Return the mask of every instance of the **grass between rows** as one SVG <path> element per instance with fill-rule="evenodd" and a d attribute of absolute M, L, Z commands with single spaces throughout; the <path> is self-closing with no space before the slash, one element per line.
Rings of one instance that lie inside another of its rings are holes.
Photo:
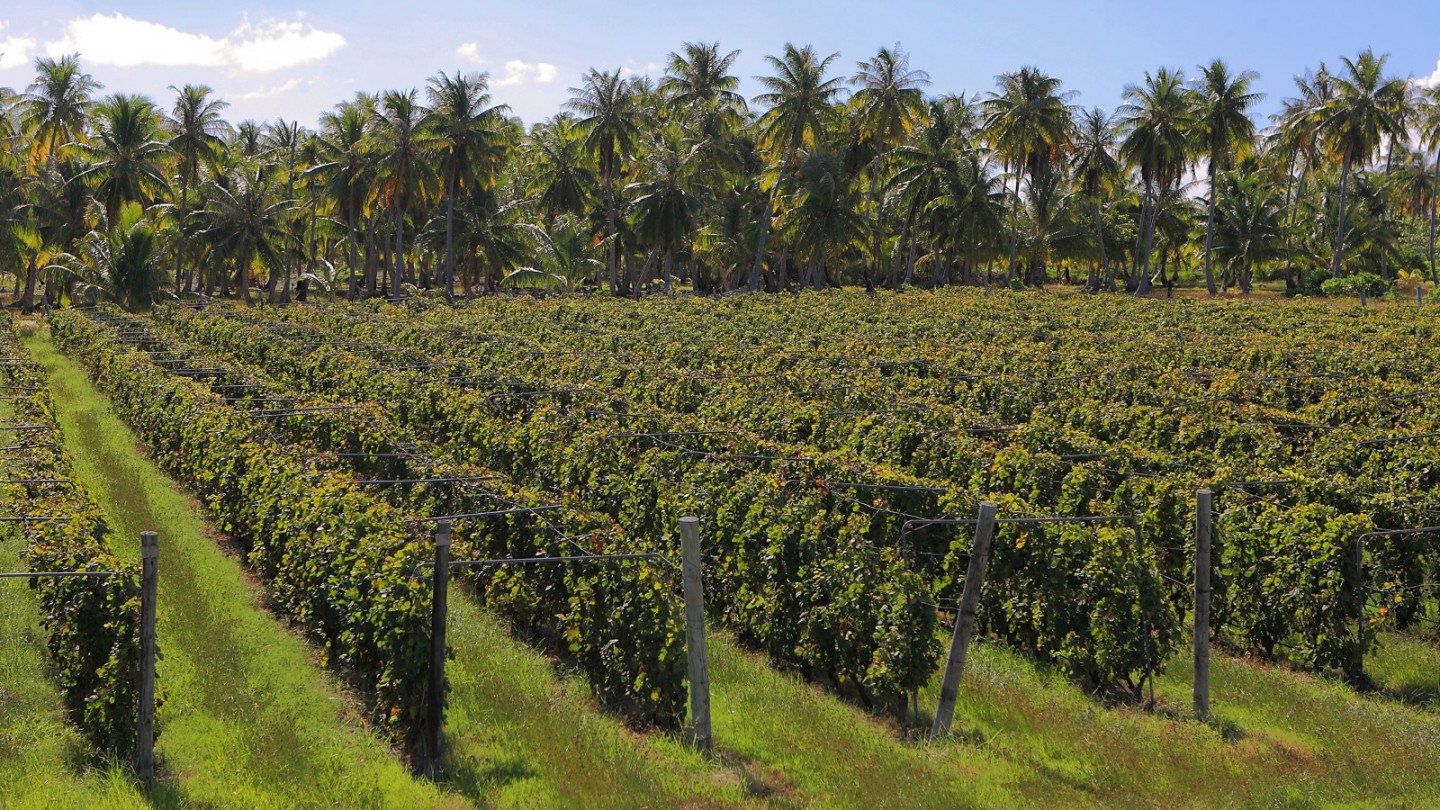
<path fill-rule="evenodd" d="M 1213 659 L 1214 720 L 1208 725 L 1189 721 L 1189 659 L 1180 655 L 1157 683 L 1160 712 L 1107 707 L 1022 656 L 991 643 L 976 644 L 961 692 L 953 740 L 907 744 L 900 729 L 742 651 L 723 633 L 711 633 L 711 672 L 717 759 L 709 762 L 669 735 L 635 734 L 596 709 L 583 682 L 556 672 L 548 658 L 510 638 L 493 617 L 465 598 L 452 600 L 447 790 L 495 807 L 934 807 L 1097 806 L 1408 807 L 1433 805 L 1440 797 L 1440 771 L 1432 756 L 1440 739 L 1440 714 L 1423 705 L 1440 663 L 1440 651 L 1427 642 L 1389 636 L 1369 665 L 1384 694 L 1364 695 L 1327 679 L 1215 653 Z M 409 779 L 343 707 L 339 691 L 308 664 L 302 644 L 264 615 L 237 565 L 214 546 L 188 499 L 136 452 L 135 441 L 81 374 L 41 338 L 31 342 L 32 351 L 51 371 L 78 469 L 128 538 L 140 530 L 139 518 L 163 519 L 161 612 L 162 676 L 171 691 L 160 748 L 171 788 L 184 803 L 260 806 L 279 794 L 294 804 L 359 805 L 460 803 Z M 241 649 L 236 634 L 215 632 L 240 620 L 215 604 L 217 593 L 230 593 L 269 634 L 258 649 Z M 225 636 L 230 659 L 215 673 L 188 650 L 213 642 L 179 636 L 167 624 L 190 617 L 202 636 Z M 207 674 L 246 689 L 223 716 L 206 711 L 206 699 L 181 700 L 182 690 L 200 689 Z M 175 582 L 181 537 L 206 564 L 188 583 Z M 308 691 L 303 707 L 274 693 L 276 682 L 294 682 L 298 671 Z M 280 729 L 253 715 L 273 713 L 278 705 L 287 716 Z M 938 674 L 921 695 L 922 708 L 935 706 Z M 292 768 L 266 759 L 307 757 L 312 763 Z M 228 729 L 224 746 L 185 735 L 213 736 Z M 219 790 L 256 790 L 249 798 Z M 290 674 L 270 670 L 284 659 Z M 313 712 L 317 697 L 331 709 Z M 189 655 L 192 670 L 176 666 Z M 286 777 L 268 779 L 272 766 Z"/>
<path fill-rule="evenodd" d="M 39 606 L 23 579 L 0 580 L 0 787 L 0 806 L 18 808 L 86 808 L 100 806 L 124 808 L 145 806 L 122 765 L 89 762 L 80 734 L 68 722 L 59 690 L 49 676 L 45 634 L 39 620 Z M 0 571 L 21 571 L 27 568 L 15 541 L 0 541 Z M 9 422 L 9 410 L 0 406 L 0 421 Z M 7 470 L 0 457 L 0 474 Z"/>

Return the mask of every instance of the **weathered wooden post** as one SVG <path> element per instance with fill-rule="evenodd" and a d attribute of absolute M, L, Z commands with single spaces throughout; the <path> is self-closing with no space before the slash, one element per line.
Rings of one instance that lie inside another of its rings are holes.
<path fill-rule="evenodd" d="M 1212 493 L 1206 489 L 1199 489 L 1196 494 L 1195 548 L 1194 565 L 1194 616 L 1193 639 L 1194 648 L 1193 677 L 1193 704 L 1196 720 L 1205 721 L 1209 718 L 1209 650 L 1211 591 L 1210 574 L 1212 502 Z"/>
<path fill-rule="evenodd" d="M 1423 285 L 1417 285 L 1416 290 L 1417 307 L 1423 307 L 1424 296 Z"/>
<path fill-rule="evenodd" d="M 931 738 L 938 738 L 948 733 L 951 724 L 974 624 L 995 526 L 996 504 L 981 502 L 974 541 L 971 549 L 959 611 L 943 676 L 938 705 L 931 731 Z"/>
<path fill-rule="evenodd" d="M 439 773 L 442 758 L 445 687 L 446 633 L 448 602 L 449 556 L 452 539 L 452 521 L 440 520 L 434 537 L 435 557 L 433 574 L 431 660 L 427 687 L 426 774 L 433 777 Z"/>
<path fill-rule="evenodd" d="M 158 580 L 158 535 L 154 532 L 141 532 L 141 612 L 139 694 L 134 758 L 137 775 L 146 784 L 153 782 L 154 754 L 155 679 L 155 648 L 156 601 Z"/>
<path fill-rule="evenodd" d="M 696 744 L 708 754 L 712 749 L 712 737 L 707 650 L 699 527 L 698 518 L 683 516 L 680 520 L 680 532 L 682 543 L 682 575 L 686 622 L 690 704 L 693 731 Z"/>

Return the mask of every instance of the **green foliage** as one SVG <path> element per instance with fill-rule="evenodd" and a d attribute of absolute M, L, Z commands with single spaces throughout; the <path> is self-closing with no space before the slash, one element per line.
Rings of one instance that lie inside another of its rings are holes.
<path fill-rule="evenodd" d="M 1362 293 L 1370 297 L 1384 296 L 1392 288 L 1392 282 L 1374 273 L 1360 272 L 1339 278 L 1327 278 L 1320 282 L 1320 287 L 1324 295 L 1331 297 L 1350 296 L 1358 296 Z"/>
<path fill-rule="evenodd" d="M 0 543 L 21 544 L 30 571 L 120 571 L 117 577 L 38 578 L 30 581 L 41 605 L 41 621 L 48 633 L 47 644 L 69 714 L 97 751 L 125 757 L 133 750 L 138 704 L 140 598 L 137 565 L 123 562 L 111 552 L 105 517 L 74 476 L 69 457 L 58 442 L 58 429 L 43 373 L 26 361 L 2 368 L 6 384 L 37 390 L 11 402 L 10 412 L 17 424 L 38 425 L 42 432 L 23 431 L 3 434 L 17 448 L 6 451 L 6 479 L 17 483 L 0 484 L 13 517 L 25 515 L 58 518 L 44 522 L 0 524 Z M 7 316 L 0 342 L 7 357 L 25 356 Z"/>

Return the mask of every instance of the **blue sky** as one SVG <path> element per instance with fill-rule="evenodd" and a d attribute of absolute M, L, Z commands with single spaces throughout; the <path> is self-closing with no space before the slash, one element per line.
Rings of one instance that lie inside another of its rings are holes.
<path fill-rule="evenodd" d="M 847 75 L 879 46 L 900 42 L 913 53 L 913 66 L 931 73 L 934 93 L 989 90 L 997 73 L 1032 63 L 1063 79 L 1082 105 L 1116 106 L 1124 85 L 1161 65 L 1187 69 L 1217 56 L 1260 73 L 1266 113 L 1290 93 L 1293 74 L 1369 47 L 1390 54 L 1393 73 L 1440 83 L 1440 4 L 1432 0 L 1396 0 L 1382 4 L 1213 0 L 1208 3 L 1035 0 L 1031 2 L 920 2 L 913 0 L 790 2 L 783 0 L 678 0 L 450 2 L 414 6 L 396 0 L 331 2 L 91 2 L 46 0 L 0 4 L 0 85 L 20 89 L 31 80 L 33 58 L 75 50 L 108 91 L 141 92 L 168 103 L 168 84 L 207 82 L 232 104 L 230 119 L 290 117 L 312 126 L 319 114 L 356 91 L 419 86 L 437 70 L 482 70 L 491 73 L 494 97 L 531 123 L 555 113 L 587 67 L 658 73 L 667 53 L 688 40 L 719 40 L 724 48 L 743 51 L 736 67 L 748 96 L 756 90 L 751 76 L 765 71 L 763 56 L 792 41 L 842 53 L 836 67 Z"/>

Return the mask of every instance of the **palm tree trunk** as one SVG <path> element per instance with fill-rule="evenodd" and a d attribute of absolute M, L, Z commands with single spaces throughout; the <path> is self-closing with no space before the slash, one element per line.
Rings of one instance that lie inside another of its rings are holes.
<path fill-rule="evenodd" d="M 396 231 L 394 260 L 391 275 L 391 298 L 397 301 L 401 298 L 401 288 L 404 271 L 403 213 L 401 207 L 397 200 L 395 207 L 395 217 Z"/>
<path fill-rule="evenodd" d="M 445 280 L 447 297 L 454 298 L 453 229 L 453 221 L 455 182 L 452 176 L 446 196 L 446 237 Z"/>
<path fill-rule="evenodd" d="M 252 306 L 253 302 L 250 291 L 250 258 L 247 251 L 241 251 L 239 273 L 242 298 L 246 307 Z"/>
<path fill-rule="evenodd" d="M 1012 202 L 1009 265 L 1005 283 L 1008 287 L 1014 281 L 1016 268 L 1018 243 L 1018 219 L 1020 199 L 1020 189 L 1022 174 L 1018 169 L 1016 174 L 1015 195 Z"/>
<path fill-rule="evenodd" d="M 376 279 L 378 267 L 378 258 L 376 254 L 376 242 L 375 223 L 373 213 L 367 220 L 367 236 L 365 282 L 366 295 L 373 296 L 376 292 Z"/>
<path fill-rule="evenodd" d="M 1332 266 L 1332 277 L 1341 277 L 1343 264 L 1343 251 L 1345 231 L 1345 219 L 1346 199 L 1348 187 L 1348 177 L 1351 166 L 1351 150 L 1347 147 L 1342 165 L 1342 172 L 1340 189 L 1339 212 L 1337 226 L 1336 246 Z"/>
<path fill-rule="evenodd" d="M 1150 288 L 1149 270 L 1157 208 L 1153 199 L 1152 184 L 1147 182 L 1145 188 L 1145 196 L 1142 208 L 1142 224 L 1143 244 L 1140 257 L 1139 277 L 1137 281 L 1136 295 L 1144 295 Z"/>
<path fill-rule="evenodd" d="M 774 199 L 783 184 L 788 166 L 788 159 L 786 164 L 782 167 L 775 186 L 767 197 L 761 220 L 761 226 L 755 259 L 751 272 L 748 284 L 749 292 L 756 292 L 758 288 L 773 211 Z"/>
<path fill-rule="evenodd" d="M 34 295 L 39 273 L 33 254 L 27 264 L 26 273 L 25 292 L 20 304 L 22 311 L 27 312 L 34 310 Z"/>
<path fill-rule="evenodd" d="M 1105 244 L 1103 226 L 1103 211 L 1098 195 L 1094 199 L 1096 233 L 1102 271 L 1105 277 L 1107 288 L 1113 292 L 1115 288 L 1113 268 L 1109 265 Z"/>
<path fill-rule="evenodd" d="M 667 248 L 664 257 L 664 282 L 665 290 L 668 295 L 672 290 L 673 249 Z"/>
<path fill-rule="evenodd" d="M 188 179 L 187 174 L 182 168 L 180 179 L 181 193 L 179 218 L 177 231 L 178 235 L 175 257 L 175 276 L 176 294 L 179 295 L 182 291 L 183 259 L 186 242 L 186 234 L 185 227 L 188 211 Z"/>
<path fill-rule="evenodd" d="M 1207 211 L 1207 218 L 1204 267 L 1206 284 L 1208 293 L 1212 296 L 1216 294 L 1216 287 L 1212 267 L 1212 253 L 1215 215 L 1217 207 L 1217 196 L 1216 187 L 1217 173 L 1212 159 L 1209 169 L 1210 178 Z"/>
<path fill-rule="evenodd" d="M 1437 150 L 1435 174 L 1435 183 L 1431 190 L 1431 195 L 1429 215 L 1428 254 L 1431 279 L 1432 283 L 1440 284 L 1440 274 L 1437 270 L 1435 258 L 1436 240 L 1436 216 L 1437 198 L 1440 198 L 1440 150 Z"/>
<path fill-rule="evenodd" d="M 617 245 L 619 241 L 616 237 L 616 205 L 612 180 L 607 176 L 605 180 L 607 212 L 607 237 L 609 241 L 607 253 L 609 277 L 609 281 L 612 295 L 618 294 L 618 289 Z"/>
<path fill-rule="evenodd" d="M 352 221 L 347 223 L 347 262 L 349 271 L 348 300 L 354 301 L 358 297 L 357 266 L 356 224 Z"/>
<path fill-rule="evenodd" d="M 880 262 L 880 230 L 882 223 L 883 214 L 876 202 L 877 169 L 873 168 L 870 174 L 868 192 L 869 204 L 874 212 L 874 218 L 871 242 L 871 256 L 864 267 L 864 282 L 867 292 L 874 290 L 873 280 L 874 272 L 878 270 Z M 878 163 L 883 153 L 877 155 L 876 162 Z"/>

